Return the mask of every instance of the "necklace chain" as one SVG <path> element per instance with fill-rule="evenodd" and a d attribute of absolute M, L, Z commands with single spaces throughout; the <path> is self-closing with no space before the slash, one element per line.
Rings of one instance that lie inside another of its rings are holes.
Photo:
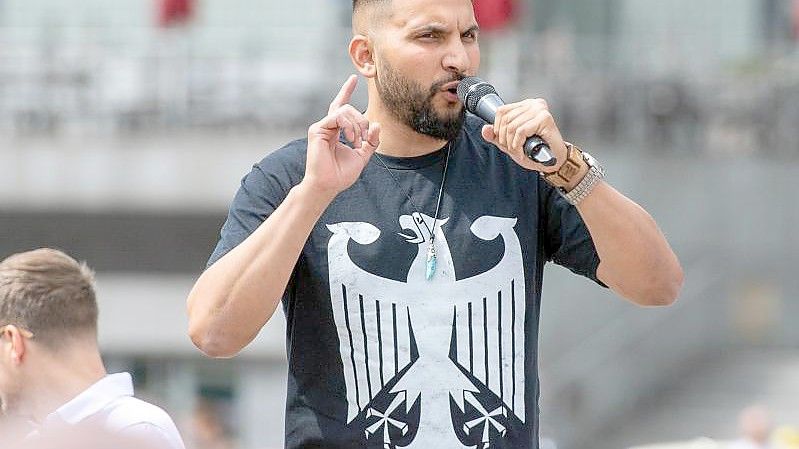
<path fill-rule="evenodd" d="M 450 141 L 447 146 L 447 152 L 445 160 L 445 165 L 443 170 L 442 179 L 439 190 L 435 212 L 432 231 L 423 218 L 422 223 L 431 235 L 431 247 L 435 240 L 435 236 L 434 231 L 436 226 L 445 182 L 448 169 L 448 165 L 452 146 L 452 142 Z M 409 193 L 409 191 L 403 188 L 394 174 L 382 158 L 378 153 L 374 153 L 378 160 L 383 166 L 397 185 L 405 194 L 411 205 L 417 213 L 421 213 L 419 208 L 413 200 Z"/>

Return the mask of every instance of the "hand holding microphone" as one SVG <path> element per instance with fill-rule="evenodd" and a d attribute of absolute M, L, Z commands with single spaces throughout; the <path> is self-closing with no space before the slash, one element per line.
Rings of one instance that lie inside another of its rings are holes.
<path fill-rule="evenodd" d="M 544 100 L 525 100 L 521 102 L 506 105 L 492 85 L 477 77 L 467 77 L 460 81 L 457 90 L 458 95 L 467 110 L 491 124 L 483 128 L 483 137 L 510 155 L 519 164 L 529 169 L 538 170 L 541 165 L 545 167 L 554 167 L 558 161 L 557 153 L 563 153 L 565 158 L 565 144 L 559 132 Z M 553 144 L 557 147 L 554 152 L 549 144 Z"/>

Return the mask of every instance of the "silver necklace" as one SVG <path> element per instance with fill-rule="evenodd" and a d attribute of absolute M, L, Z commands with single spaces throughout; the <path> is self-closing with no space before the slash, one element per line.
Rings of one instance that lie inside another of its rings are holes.
<path fill-rule="evenodd" d="M 430 242 L 428 248 L 426 259 L 426 271 L 425 276 L 428 281 L 432 279 L 437 267 L 436 251 L 435 246 L 435 238 L 436 236 L 434 232 L 438 218 L 443 191 L 447 173 L 452 144 L 451 140 L 447 146 L 447 151 L 444 168 L 437 201 L 432 230 L 427 224 L 422 217 L 422 223 L 428 231 L 430 235 Z M 404 192 L 408 200 L 418 214 L 421 216 L 420 209 L 415 203 L 407 190 L 403 188 L 394 174 L 378 153 L 374 153 L 378 160 L 383 166 L 392 178 L 400 190 Z"/>

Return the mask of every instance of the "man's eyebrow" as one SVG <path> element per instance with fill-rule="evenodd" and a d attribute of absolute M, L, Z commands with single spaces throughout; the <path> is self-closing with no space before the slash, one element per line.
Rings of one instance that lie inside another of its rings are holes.
<path fill-rule="evenodd" d="M 470 27 L 461 34 L 473 33 L 478 34 L 479 34 L 480 30 L 478 25 L 473 25 Z"/>
<path fill-rule="evenodd" d="M 412 29 L 412 32 L 430 32 L 443 33 L 447 31 L 448 29 L 446 26 L 438 24 L 425 24 Z"/>
<path fill-rule="evenodd" d="M 439 24 L 426 24 L 412 29 L 413 33 L 424 32 L 445 33 L 450 29 L 447 26 Z M 479 33 L 479 25 L 473 25 L 460 34 Z"/>

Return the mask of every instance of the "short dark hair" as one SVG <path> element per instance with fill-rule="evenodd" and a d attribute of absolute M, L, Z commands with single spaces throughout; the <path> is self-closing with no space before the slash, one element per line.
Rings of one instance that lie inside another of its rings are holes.
<path fill-rule="evenodd" d="M 96 338 L 98 312 L 94 282 L 94 272 L 84 263 L 80 263 L 61 251 L 45 248 L 13 255 L 0 262 L 0 325 L 13 324 L 21 327 L 33 333 L 37 341 L 51 348 L 59 348 L 64 340 L 73 337 L 82 337 L 90 334 Z"/>
<path fill-rule="evenodd" d="M 357 9 L 361 7 L 369 4 L 386 3 L 390 2 L 392 0 L 352 0 L 352 7 L 353 15 L 357 10 Z"/>

